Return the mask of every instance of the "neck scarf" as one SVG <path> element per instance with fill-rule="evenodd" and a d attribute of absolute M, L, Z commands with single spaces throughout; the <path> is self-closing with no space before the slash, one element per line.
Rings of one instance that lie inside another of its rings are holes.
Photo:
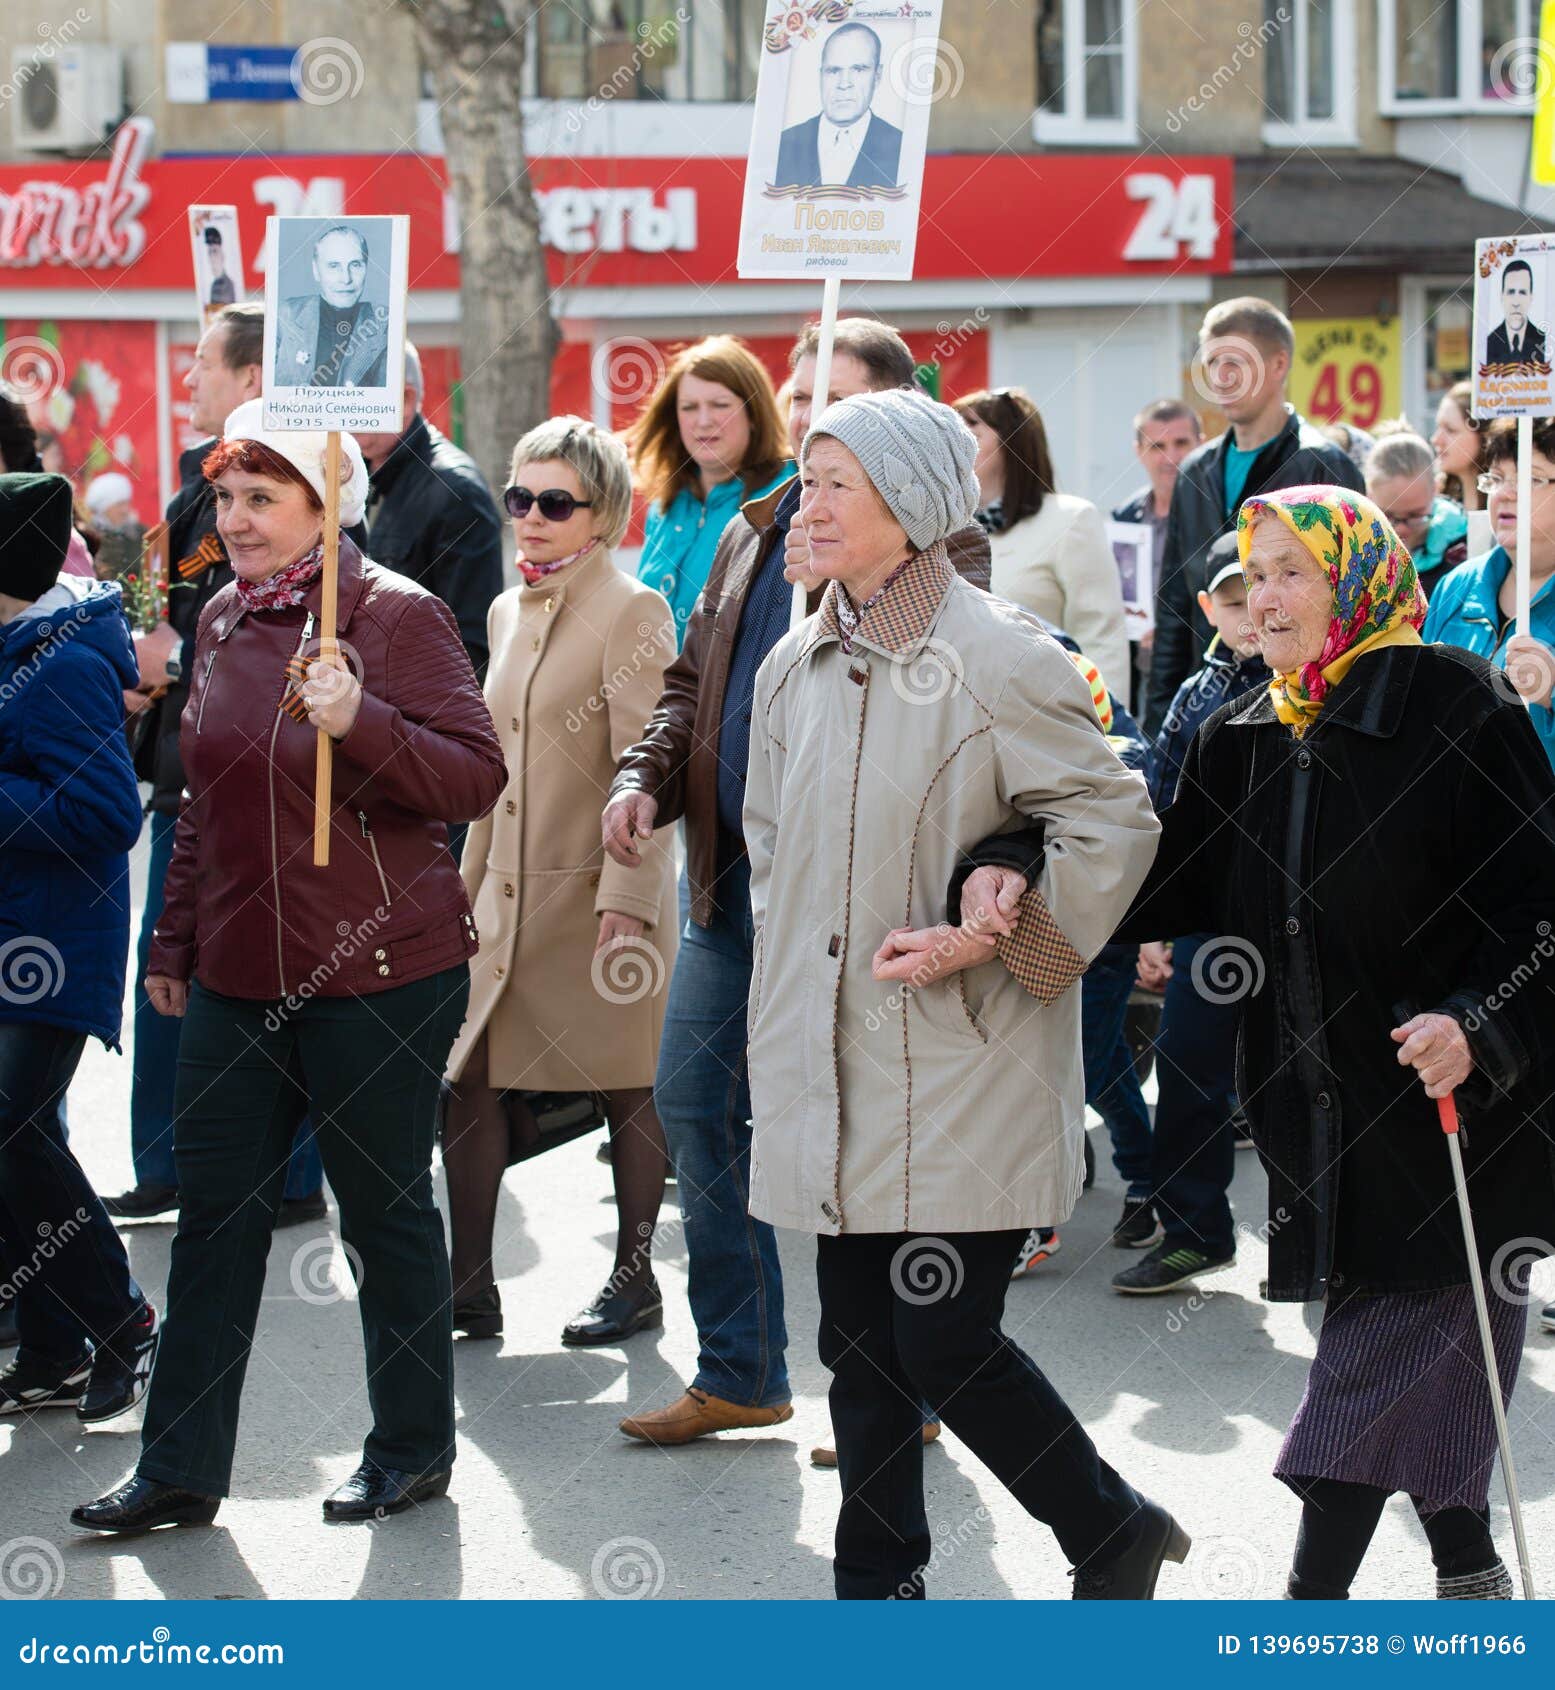
<path fill-rule="evenodd" d="M 1315 723 L 1331 691 L 1363 654 L 1388 645 L 1418 645 L 1427 607 L 1414 563 L 1379 508 L 1367 497 L 1331 486 L 1301 486 L 1249 497 L 1241 506 L 1237 527 L 1239 555 L 1245 570 L 1255 520 L 1262 514 L 1273 514 L 1326 570 L 1332 593 L 1332 616 L 1319 658 L 1288 673 L 1274 675 L 1269 687 L 1276 714 L 1300 738 Z"/>
<path fill-rule="evenodd" d="M 853 637 L 864 615 L 881 601 L 889 590 L 919 554 L 914 553 L 893 569 L 875 592 L 855 609 L 849 595 L 839 580 L 837 584 L 836 606 L 841 650 L 846 654 L 851 654 Z"/>
<path fill-rule="evenodd" d="M 238 597 L 246 610 L 253 612 L 294 607 L 304 602 L 307 589 L 322 571 L 323 546 L 321 541 L 309 553 L 261 581 L 251 582 L 238 578 L 235 582 Z"/>
<path fill-rule="evenodd" d="M 572 554 L 549 563 L 531 564 L 522 558 L 517 559 L 517 565 L 527 585 L 534 586 L 546 577 L 583 558 L 597 548 L 599 541 L 597 535 Z"/>

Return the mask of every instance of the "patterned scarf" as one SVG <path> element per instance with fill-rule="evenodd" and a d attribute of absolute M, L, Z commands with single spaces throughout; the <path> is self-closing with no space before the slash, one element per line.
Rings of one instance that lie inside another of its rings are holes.
<path fill-rule="evenodd" d="M 1006 527 L 1002 504 L 1002 498 L 996 497 L 974 512 L 974 519 L 987 533 L 994 534 L 1002 532 Z"/>
<path fill-rule="evenodd" d="M 1239 556 L 1245 570 L 1255 519 L 1262 513 L 1272 513 L 1326 570 L 1332 593 L 1333 613 L 1319 658 L 1290 673 L 1274 675 L 1269 686 L 1276 715 L 1300 738 L 1316 720 L 1330 692 L 1363 653 L 1388 645 L 1418 645 L 1427 607 L 1414 563 L 1380 509 L 1364 496 L 1334 487 L 1311 485 L 1280 490 L 1248 498 L 1242 503 L 1237 524 Z"/>
<path fill-rule="evenodd" d="M 531 564 L 521 557 L 515 559 L 527 585 L 534 586 L 547 577 L 590 554 L 600 543 L 597 535 L 572 554 L 549 563 Z"/>
<path fill-rule="evenodd" d="M 914 553 L 893 569 L 879 588 L 855 610 L 850 597 L 840 581 L 837 582 L 835 605 L 839 627 L 839 642 L 843 653 L 851 655 L 853 650 L 852 639 L 864 615 L 878 604 L 889 590 L 920 554 Z"/>
<path fill-rule="evenodd" d="M 252 612 L 289 608 L 304 603 L 307 589 L 322 571 L 323 548 L 321 540 L 310 552 L 261 581 L 250 582 L 237 577 L 235 584 L 238 596 L 245 609 Z"/>

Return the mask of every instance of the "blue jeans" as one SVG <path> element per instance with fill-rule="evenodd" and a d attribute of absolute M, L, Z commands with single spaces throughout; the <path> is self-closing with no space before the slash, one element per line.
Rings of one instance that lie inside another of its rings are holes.
<path fill-rule="evenodd" d="M 176 1186 L 173 1147 L 174 1095 L 181 1023 L 178 1017 L 160 1015 L 152 1006 L 143 987 L 153 934 L 162 912 L 164 882 L 173 852 L 176 818 L 154 811 L 151 816 L 147 893 L 137 949 L 132 1045 L 131 1144 L 136 1182 L 167 1187 Z M 293 1147 L 285 1189 L 286 1199 L 311 1196 L 322 1187 L 322 1168 L 310 1119 L 302 1121 Z"/>
<path fill-rule="evenodd" d="M 1199 993 L 1193 982 L 1193 959 L 1211 937 L 1203 934 L 1176 938 L 1156 1049 L 1156 1067 L 1159 1090 L 1154 1131 L 1153 1169 L 1156 1207 L 1165 1232 L 1165 1246 L 1195 1248 L 1217 1258 L 1234 1254 L 1234 1230 L 1228 1195 L 1235 1168 L 1235 1049 L 1240 1003 L 1217 1002 Z"/>
<path fill-rule="evenodd" d="M 131 1273 L 124 1246 L 65 1139 L 62 1102 L 85 1045 L 86 1035 L 72 1030 L 27 1024 L 0 1026 L 0 1266 L 4 1272 L 0 1295 L 15 1296 L 21 1351 L 42 1361 L 69 1364 L 84 1356 L 89 1346 L 110 1341 L 127 1322 L 141 1317 L 146 1301 Z"/>
<path fill-rule="evenodd" d="M 688 1254 L 688 1297 L 700 1342 L 695 1387 L 736 1404 L 765 1407 L 790 1401 L 781 1272 L 774 1230 L 748 1213 L 751 1108 L 746 1061 L 746 1013 L 753 961 L 748 864 L 742 859 L 721 875 L 716 916 L 708 929 L 686 920 L 669 993 L 655 1085 L 655 1101 L 676 1173 Z"/>
<path fill-rule="evenodd" d="M 1150 1117 L 1124 1030 L 1128 1004 L 1137 971 L 1138 945 L 1107 945 L 1082 978 L 1082 1046 L 1086 1102 L 1101 1115 L 1111 1138 L 1114 1167 L 1125 1182 L 1129 1200 L 1147 1200 L 1152 1194 L 1152 1146 Z"/>

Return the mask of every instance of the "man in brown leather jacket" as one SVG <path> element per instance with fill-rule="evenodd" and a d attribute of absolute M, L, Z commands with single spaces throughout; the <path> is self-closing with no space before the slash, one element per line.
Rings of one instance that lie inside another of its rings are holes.
<path fill-rule="evenodd" d="M 624 1433 L 656 1444 L 679 1444 L 717 1430 L 775 1425 L 791 1418 L 781 1273 L 773 1228 L 747 1214 L 750 1111 L 745 1049 L 752 938 L 748 868 L 741 825 L 755 672 L 790 624 L 791 581 L 804 581 L 814 610 L 824 584 L 809 576 L 803 534 L 793 523 L 800 500 L 797 475 L 763 499 L 746 504 L 725 530 L 679 657 L 666 674 L 663 695 L 641 738 L 621 759 L 602 822 L 605 849 L 619 864 L 636 864 L 640 838 L 684 818 L 690 907 L 670 990 L 654 1092 L 679 1182 L 688 1256 L 689 1298 L 699 1337 L 698 1375 L 672 1405 L 623 1420 Z M 914 361 L 903 339 L 883 322 L 854 317 L 836 323 L 829 399 L 911 385 Z M 789 437 L 794 459 L 811 423 L 817 329 L 811 325 L 793 347 Z M 984 530 L 973 525 L 952 537 L 949 552 L 958 572 L 979 587 L 988 585 L 989 549 Z"/>

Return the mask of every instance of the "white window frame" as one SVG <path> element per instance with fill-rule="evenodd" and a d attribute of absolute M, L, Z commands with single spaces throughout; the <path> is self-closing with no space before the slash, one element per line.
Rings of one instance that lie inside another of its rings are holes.
<path fill-rule="evenodd" d="M 1401 98 L 1396 92 L 1395 77 L 1397 37 L 1396 11 L 1398 0 L 1378 0 L 1378 109 L 1381 116 L 1400 118 L 1447 115 L 1520 116 L 1533 111 L 1532 90 L 1525 96 L 1492 101 L 1479 94 L 1480 65 L 1479 52 L 1482 13 L 1481 0 L 1456 0 L 1458 27 L 1458 92 L 1452 97 L 1420 99 Z M 1517 0 L 1518 12 L 1513 39 L 1529 41 L 1538 35 L 1539 0 Z M 1465 88 L 1474 90 L 1465 97 Z"/>
<path fill-rule="evenodd" d="M 1355 0 L 1333 0 L 1331 85 L 1334 91 L 1334 112 L 1330 118 L 1315 120 L 1303 117 L 1293 122 L 1268 117 L 1261 127 L 1264 144 L 1275 147 L 1308 145 L 1357 146 L 1359 141 L 1356 125 L 1356 33 Z M 1291 22 L 1281 28 L 1294 29 L 1295 91 L 1297 111 L 1306 112 L 1309 84 L 1309 0 L 1277 0 L 1291 15 Z M 1265 81 L 1265 109 L 1269 105 Z M 1394 0 L 1381 0 L 1381 4 L 1391 4 Z M 1267 64 L 1268 45 L 1263 48 Z"/>
<path fill-rule="evenodd" d="M 1122 30 L 1122 116 L 1090 118 L 1082 111 L 1085 98 L 1084 63 L 1085 0 L 1061 0 L 1063 13 L 1064 73 L 1064 109 L 1060 111 L 1034 111 L 1033 136 L 1038 143 L 1058 145 L 1135 144 L 1138 139 L 1137 112 L 1138 96 L 1136 0 L 1121 0 Z"/>

